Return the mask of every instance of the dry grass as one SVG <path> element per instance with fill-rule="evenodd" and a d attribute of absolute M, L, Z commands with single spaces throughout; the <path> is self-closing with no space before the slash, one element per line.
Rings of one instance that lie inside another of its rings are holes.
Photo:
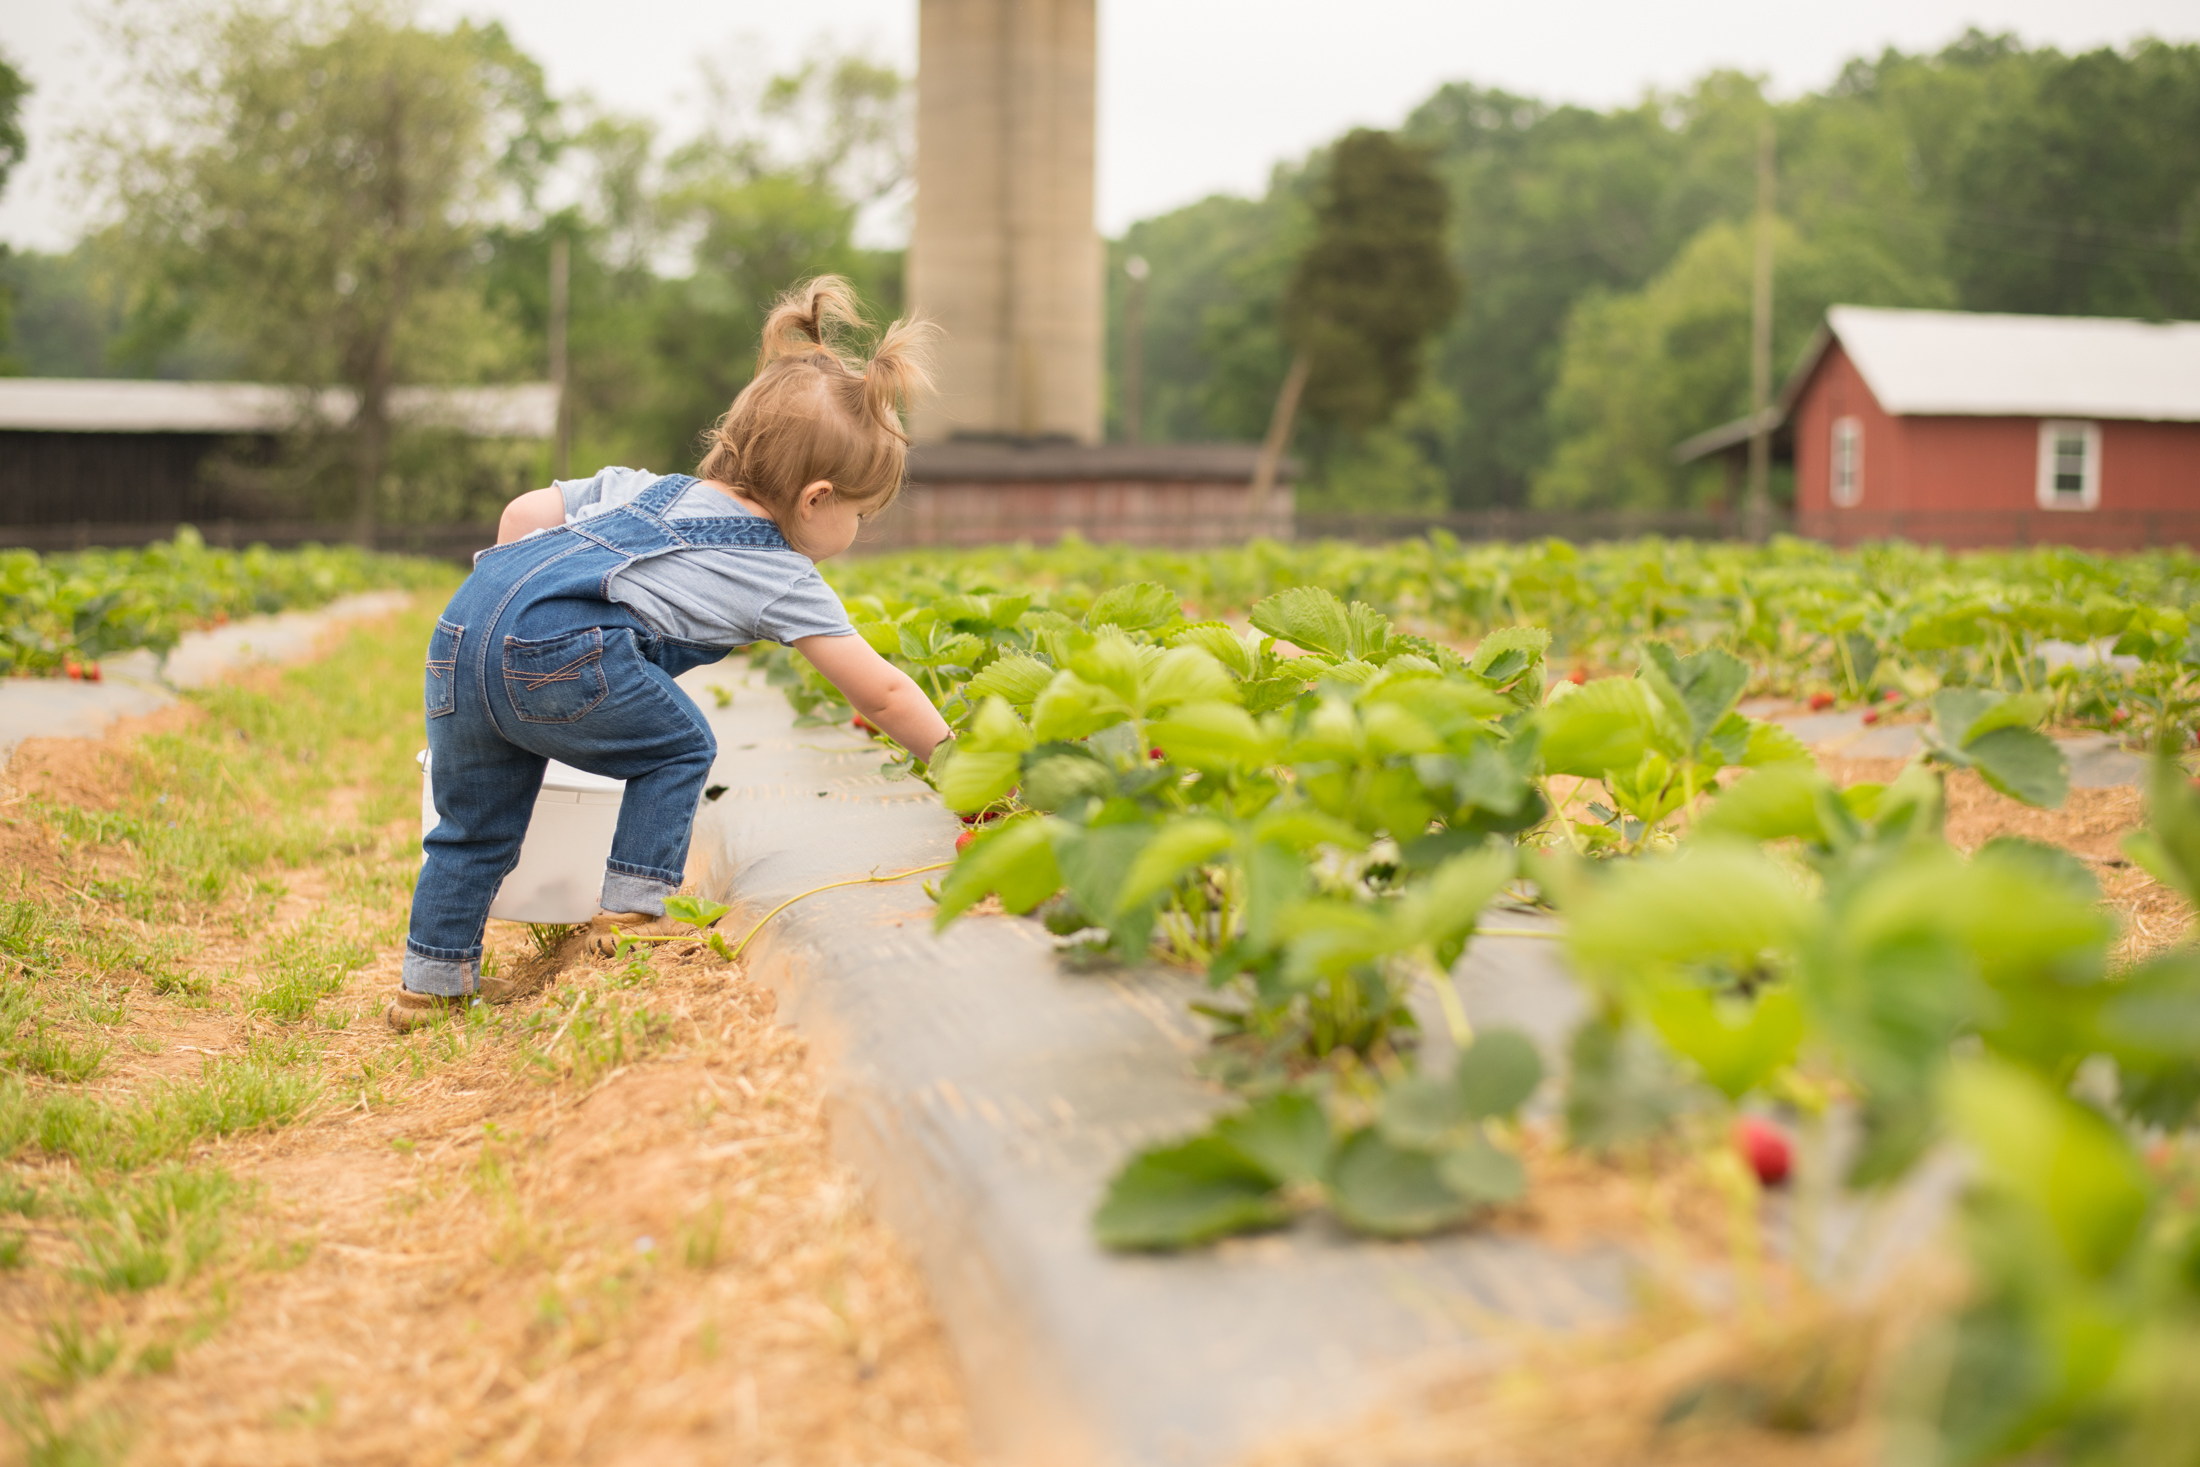
<path fill-rule="evenodd" d="M 1995 837 L 2017 836 L 2059 846 L 2088 861 L 2101 883 L 2104 901 L 2125 928 L 2114 955 L 2119 962 L 2134 962 L 2189 938 L 2193 923 L 2189 905 L 2128 860 L 2121 850 L 2123 838 L 2145 823 L 2142 791 L 2132 786 L 2072 789 L 2061 807 L 2051 810 L 2035 809 L 1997 793 L 1975 773 L 1960 770 L 1947 776 L 1947 837 L 1958 849 L 1973 851 Z M 1819 764 L 1837 784 L 1891 781 L 1905 765 L 1901 760 L 1849 758 L 1821 753 Z"/>
<path fill-rule="evenodd" d="M 969 1459 L 959 1383 L 912 1267 L 835 1162 L 800 1039 L 772 1023 L 770 995 L 701 949 L 663 949 L 627 962 L 536 952 L 527 929 L 492 923 L 494 962 L 544 961 L 557 977 L 537 998 L 402 1037 L 379 1017 L 394 989 L 416 850 L 417 615 L 364 633 L 344 650 L 351 681 L 401 682 L 393 703 L 332 712 L 331 667 L 269 673 L 92 741 L 26 743 L 0 791 L 0 845 L 14 906 L 37 939 L 0 956 L 0 981 L 34 1001 L 38 1032 L 100 1056 L 95 1074 L 0 1076 L 13 1141 L 0 1243 L 20 1254 L 0 1278 L 0 1413 L 14 1431 L 0 1459 L 52 1462 L 418 1462 L 422 1461 L 926 1463 Z M 209 1121 L 145 1151 L 148 1107 L 219 1070 L 308 1098 Z M 99 1218 L 168 1186 L 131 1227 L 168 1249 L 142 1287 L 86 1270 Z M 120 1117 L 106 1150 L 51 1134 L 55 1106 Z M 212 833 L 194 844 L 161 817 L 173 811 Z"/>
<path fill-rule="evenodd" d="M 311 1242 L 302 1264 L 240 1279 L 219 1332 L 133 1392 L 132 1407 L 163 1426 L 131 1459 L 151 1463 L 492 1460 L 705 1462 L 920 1463 L 966 1458 L 965 1431 L 953 1368 L 909 1263 L 864 1209 L 854 1183 L 833 1161 L 800 1041 L 770 1022 L 770 998 L 712 957 L 659 952 L 634 976 L 622 965 L 570 966 L 537 1009 L 578 993 L 612 994 L 661 1017 L 660 1047 L 581 1086 L 545 1082 L 524 1063 L 524 1014 L 485 1019 L 413 1045 L 464 1044 L 394 1105 L 362 1104 L 229 1150 L 225 1164 L 263 1187 L 287 1237 Z"/>
<path fill-rule="evenodd" d="M 1815 1297 L 1794 1299 L 1772 1314 L 1706 1314 L 1671 1295 L 1652 1295 L 1625 1325 L 1584 1335 L 1520 1338 L 1500 1361 L 1468 1368 L 1438 1368 L 1398 1394 L 1393 1402 L 1340 1430 L 1299 1435 L 1252 1454 L 1244 1467 L 1746 1467 L 1864 1467 L 1887 1459 L 1889 1417 L 1883 1407 L 1900 1397 L 1903 1344 L 1951 1295 L 1949 1280 L 1916 1275 L 1868 1308 L 1844 1308 Z"/>

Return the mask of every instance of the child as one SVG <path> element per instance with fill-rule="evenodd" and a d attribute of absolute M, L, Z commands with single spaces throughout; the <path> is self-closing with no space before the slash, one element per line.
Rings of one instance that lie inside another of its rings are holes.
<path fill-rule="evenodd" d="M 696 477 L 617 469 L 521 495 L 503 513 L 497 546 L 483 552 L 432 633 L 425 666 L 427 726 L 438 824 L 427 837 L 391 1027 L 410 1030 L 457 1006 L 523 997 L 514 982 L 481 976 L 482 939 L 491 899 L 516 862 L 548 759 L 627 782 L 602 892 L 599 934 L 670 932 L 664 902 L 681 884 L 693 818 L 717 748 L 704 716 L 673 679 L 753 640 L 781 641 L 806 656 L 866 719 L 927 760 L 950 732 L 924 692 L 859 638 L 815 564 L 848 548 L 862 519 L 889 506 L 902 485 L 907 441 L 896 407 L 928 383 L 924 362 L 930 327 L 896 321 L 865 365 L 845 360 L 835 346 L 843 327 L 863 325 L 847 283 L 826 275 L 786 294 L 766 321 L 756 375 L 716 425 Z"/>

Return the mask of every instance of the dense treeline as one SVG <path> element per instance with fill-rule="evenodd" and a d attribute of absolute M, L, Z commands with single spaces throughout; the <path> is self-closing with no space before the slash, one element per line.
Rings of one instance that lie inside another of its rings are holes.
<path fill-rule="evenodd" d="M 1310 422 L 1296 442 L 1316 468 L 1316 501 L 1407 507 L 1679 505 L 1718 491 L 1714 474 L 1676 470 L 1667 453 L 1677 440 L 1746 412 L 1749 284 L 1755 148 L 1763 119 L 1774 119 L 1779 149 L 1776 360 L 1791 362 L 1830 303 L 2176 318 L 2200 317 L 2200 46 L 2150 43 L 2071 57 L 1972 32 L 1933 57 L 1892 53 L 1851 63 L 1825 91 L 1773 105 L 1750 77 L 1716 72 L 1687 92 L 1601 113 L 1458 83 L 1444 87 L 1411 114 L 1400 133 L 1429 148 L 1453 192 L 1453 250 L 1466 301 L 1434 345 L 1422 388 L 1382 430 L 1350 436 Z M 1111 256 L 1149 261 L 1144 419 L 1149 438 L 1257 436 L 1289 362 L 1275 317 L 1327 154 L 1279 168 L 1263 198 L 1215 197 L 1131 227 Z M 1124 281 L 1119 267 L 1109 281 L 1119 311 Z"/>
<path fill-rule="evenodd" d="M 0 310 L 12 294 L 13 328 L 0 369 L 46 375 L 230 376 L 353 384 L 536 379 L 546 370 L 552 240 L 570 242 L 573 463 L 685 464 L 699 430 L 744 382 L 762 307 L 788 281 L 824 269 L 850 274 L 883 312 L 900 307 L 900 251 L 863 248 L 906 203 L 910 138 L 907 79 L 862 58 L 824 58 L 775 78 L 723 67 L 699 137 L 673 147 L 646 122 L 547 92 L 539 68 L 493 26 L 430 27 L 397 0 L 315 7 L 213 1 L 138 39 L 144 91 L 87 151 L 107 206 L 104 225 L 69 254 L 0 253 Z M 1824 91 L 1773 104 L 1751 77 L 1714 72 L 1690 90 L 1599 113 L 1456 82 L 1424 101 L 1395 134 L 1448 189 L 1450 254 L 1462 292 L 1424 348 L 1408 395 L 1375 423 L 1308 404 L 1291 443 L 1310 471 L 1301 502 L 1385 508 L 1681 506 L 1719 494 L 1718 474 L 1672 466 L 1670 445 L 1746 409 L 1750 233 L 1756 139 L 1769 116 L 1779 138 L 1776 359 L 1791 362 L 1830 303 L 2200 318 L 2200 45 L 2144 44 L 2071 56 L 1973 32 L 1937 54 L 1856 60 Z M 1147 259 L 1142 432 L 1149 440 L 1257 439 L 1268 426 L 1293 355 L 1287 289 L 1310 244 L 1334 149 L 1279 167 L 1262 198 L 1215 197 L 1136 224 L 1110 247 L 1111 382 L 1120 382 L 1125 259 Z M 277 478 L 321 512 L 462 518 L 548 465 L 398 434 L 377 460 L 368 423 L 302 443 Z M 417 93 L 414 131 L 377 135 L 372 97 Z M 7 75 L 0 75 L 0 170 L 22 150 Z"/>

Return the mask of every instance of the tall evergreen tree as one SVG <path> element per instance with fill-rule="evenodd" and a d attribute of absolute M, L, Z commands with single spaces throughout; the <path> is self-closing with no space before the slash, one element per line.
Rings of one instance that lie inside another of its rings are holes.
<path fill-rule="evenodd" d="M 1309 416 L 1355 433 L 1377 426 L 1413 393 L 1421 377 L 1425 341 L 1445 327 L 1459 307 L 1462 290 L 1445 245 L 1451 200 L 1425 149 L 1402 144 L 1392 133 L 1356 128 L 1336 143 L 1315 207 L 1315 233 L 1286 287 L 1282 315 L 1285 336 L 1310 362 L 1303 405 Z"/>
<path fill-rule="evenodd" d="M 1313 237 L 1295 266 L 1284 294 L 1279 321 L 1295 356 L 1278 398 L 1255 489 L 1256 502 L 1265 498 L 1301 400 L 1309 417 L 1352 433 L 1366 432 L 1387 420 L 1420 384 L 1425 343 L 1457 313 L 1462 291 L 1446 245 L 1451 198 L 1424 149 L 1404 144 L 1388 132 L 1357 128 L 1336 142 L 1315 200 Z"/>

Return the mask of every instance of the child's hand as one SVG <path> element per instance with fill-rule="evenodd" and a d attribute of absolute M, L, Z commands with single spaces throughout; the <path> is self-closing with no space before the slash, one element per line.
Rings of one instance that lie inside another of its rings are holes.
<path fill-rule="evenodd" d="M 929 761 L 951 732 L 919 685 L 877 653 L 859 635 L 799 637 L 793 644 L 794 649 L 810 661 L 847 699 L 855 711 L 910 752 Z"/>

